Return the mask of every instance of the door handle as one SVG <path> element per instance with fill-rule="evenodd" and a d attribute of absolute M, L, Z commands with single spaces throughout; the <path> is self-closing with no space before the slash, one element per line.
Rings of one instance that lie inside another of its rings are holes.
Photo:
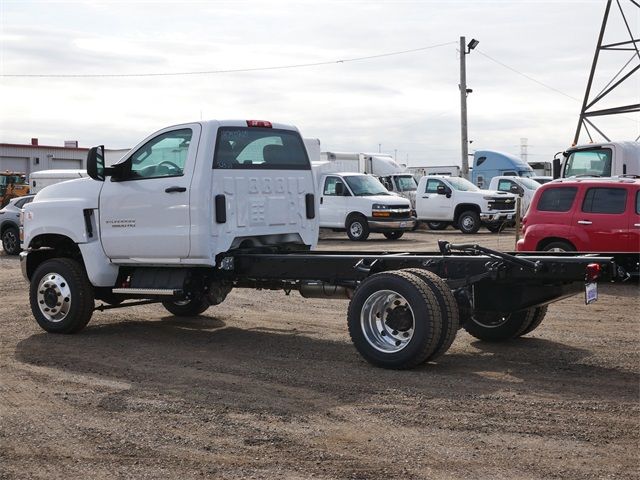
<path fill-rule="evenodd" d="M 424 196 L 422 196 L 422 198 L 426 198 L 425 199 L 430 197 L 427 195 Z"/>
<path fill-rule="evenodd" d="M 585 220 L 580 220 L 576 223 L 583 225 L 591 225 L 592 223 L 591 221 Z"/>
<path fill-rule="evenodd" d="M 635 225 L 634 223 L 634 227 L 640 227 L 640 223 L 636 223 Z"/>
<path fill-rule="evenodd" d="M 320 204 L 323 204 L 323 197 L 321 197 L 320 200 Z"/>
<path fill-rule="evenodd" d="M 167 193 L 180 192 L 184 192 L 187 190 L 186 187 L 173 186 L 165 189 L 166 194 Z"/>

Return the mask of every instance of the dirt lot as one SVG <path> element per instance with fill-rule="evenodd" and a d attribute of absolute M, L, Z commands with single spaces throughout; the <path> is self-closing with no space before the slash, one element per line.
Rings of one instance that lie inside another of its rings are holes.
<path fill-rule="evenodd" d="M 32 320 L 17 259 L 0 254 L 0 478 L 172 478 L 259 479 L 354 478 L 360 479 L 501 478 L 639 478 L 639 285 L 601 286 L 599 302 L 587 308 L 579 296 L 552 305 L 542 326 L 526 338 L 502 345 L 480 343 L 461 330 L 449 353 L 438 361 L 411 371 L 385 371 L 366 364 L 350 344 L 345 322 L 346 302 L 309 300 L 273 292 L 233 291 L 225 303 L 192 320 L 177 320 L 157 305 L 97 313 L 84 332 L 71 336 L 45 334 Z M 322 249 L 421 250 L 433 248 L 437 238 L 477 242 L 507 250 L 513 249 L 513 236 L 484 233 L 465 238 L 453 231 L 414 233 L 394 243 L 374 234 L 367 244 L 353 244 L 338 233 L 322 240 Z"/>

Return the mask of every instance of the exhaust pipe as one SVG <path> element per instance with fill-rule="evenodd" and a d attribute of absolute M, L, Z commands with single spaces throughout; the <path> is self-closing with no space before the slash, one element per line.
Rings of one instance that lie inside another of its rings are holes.
<path fill-rule="evenodd" d="M 301 284 L 299 291 L 304 298 L 314 298 L 337 299 L 352 299 L 354 289 L 345 287 L 333 285 L 323 282 L 310 282 Z"/>

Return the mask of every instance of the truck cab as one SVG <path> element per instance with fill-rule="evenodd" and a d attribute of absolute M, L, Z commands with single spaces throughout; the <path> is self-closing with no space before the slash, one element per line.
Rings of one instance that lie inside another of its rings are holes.
<path fill-rule="evenodd" d="M 523 217 L 526 213 L 536 191 L 541 185 L 541 184 L 532 178 L 524 177 L 503 176 L 493 177 L 489 186 L 489 190 L 510 193 L 520 197 L 520 216 Z"/>
<path fill-rule="evenodd" d="M 620 141 L 618 142 L 610 142 L 598 143 L 576 146 L 558 154 L 554 160 L 554 178 L 565 178 L 586 176 L 599 177 L 608 177 L 626 175 L 640 175 L 640 143 L 636 141 Z"/>
<path fill-rule="evenodd" d="M 532 177 L 534 172 L 530 165 L 529 165 L 517 157 L 508 153 L 489 150 L 479 150 L 474 152 L 473 167 L 471 171 L 471 181 L 480 188 L 488 188 L 492 178 L 496 176 L 505 176 Z"/>

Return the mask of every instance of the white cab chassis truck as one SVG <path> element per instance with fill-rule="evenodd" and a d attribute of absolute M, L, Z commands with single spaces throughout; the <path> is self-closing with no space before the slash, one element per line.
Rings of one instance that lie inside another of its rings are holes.
<path fill-rule="evenodd" d="M 354 345 L 366 360 L 381 367 L 403 369 L 436 359 L 450 348 L 460 325 L 478 338 L 491 341 L 512 339 L 534 330 L 544 318 L 548 303 L 584 290 L 587 279 L 590 302 L 597 297 L 597 280 L 611 280 L 619 275 L 612 257 L 505 254 L 473 245 L 453 245 L 441 241 L 438 252 L 398 253 L 312 251 L 318 238 L 318 195 L 306 149 L 296 127 L 262 121 L 203 121 L 167 127 L 147 137 L 112 167 L 105 167 L 103 146 L 90 149 L 87 161 L 89 177 L 50 186 L 39 193 L 23 212 L 24 253 L 20 256 L 23 273 L 30 283 L 29 300 L 36 322 L 47 332 L 66 334 L 82 331 L 95 311 L 157 302 L 176 317 L 202 315 L 211 305 L 220 305 L 235 287 L 299 292 L 303 297 L 349 299 L 347 323 Z"/>
<path fill-rule="evenodd" d="M 331 162 L 321 162 L 320 166 L 315 166 L 319 189 L 319 227 L 324 228 L 329 228 L 335 231 L 345 231 L 350 239 L 356 241 L 363 241 L 367 239 L 370 233 L 382 233 L 387 239 L 394 240 L 399 239 L 405 232 L 413 229 L 417 220 L 412 216 L 411 203 L 405 198 L 391 194 L 374 176 L 351 172 L 322 173 L 322 167 L 327 165 L 331 166 Z"/>
<path fill-rule="evenodd" d="M 492 191 L 506 192 L 520 197 L 520 217 L 523 217 L 526 213 L 530 205 L 536 190 L 542 185 L 532 178 L 515 176 L 499 176 L 492 178 L 488 189 Z"/>
<path fill-rule="evenodd" d="M 416 208 L 418 220 L 426 222 L 432 230 L 442 230 L 452 224 L 465 233 L 469 234 L 476 233 L 483 225 L 492 232 L 497 233 L 505 226 L 512 226 L 515 221 L 515 196 L 504 192 L 482 190 L 463 177 L 433 176 L 421 177 L 418 187 L 416 202 Z"/>

